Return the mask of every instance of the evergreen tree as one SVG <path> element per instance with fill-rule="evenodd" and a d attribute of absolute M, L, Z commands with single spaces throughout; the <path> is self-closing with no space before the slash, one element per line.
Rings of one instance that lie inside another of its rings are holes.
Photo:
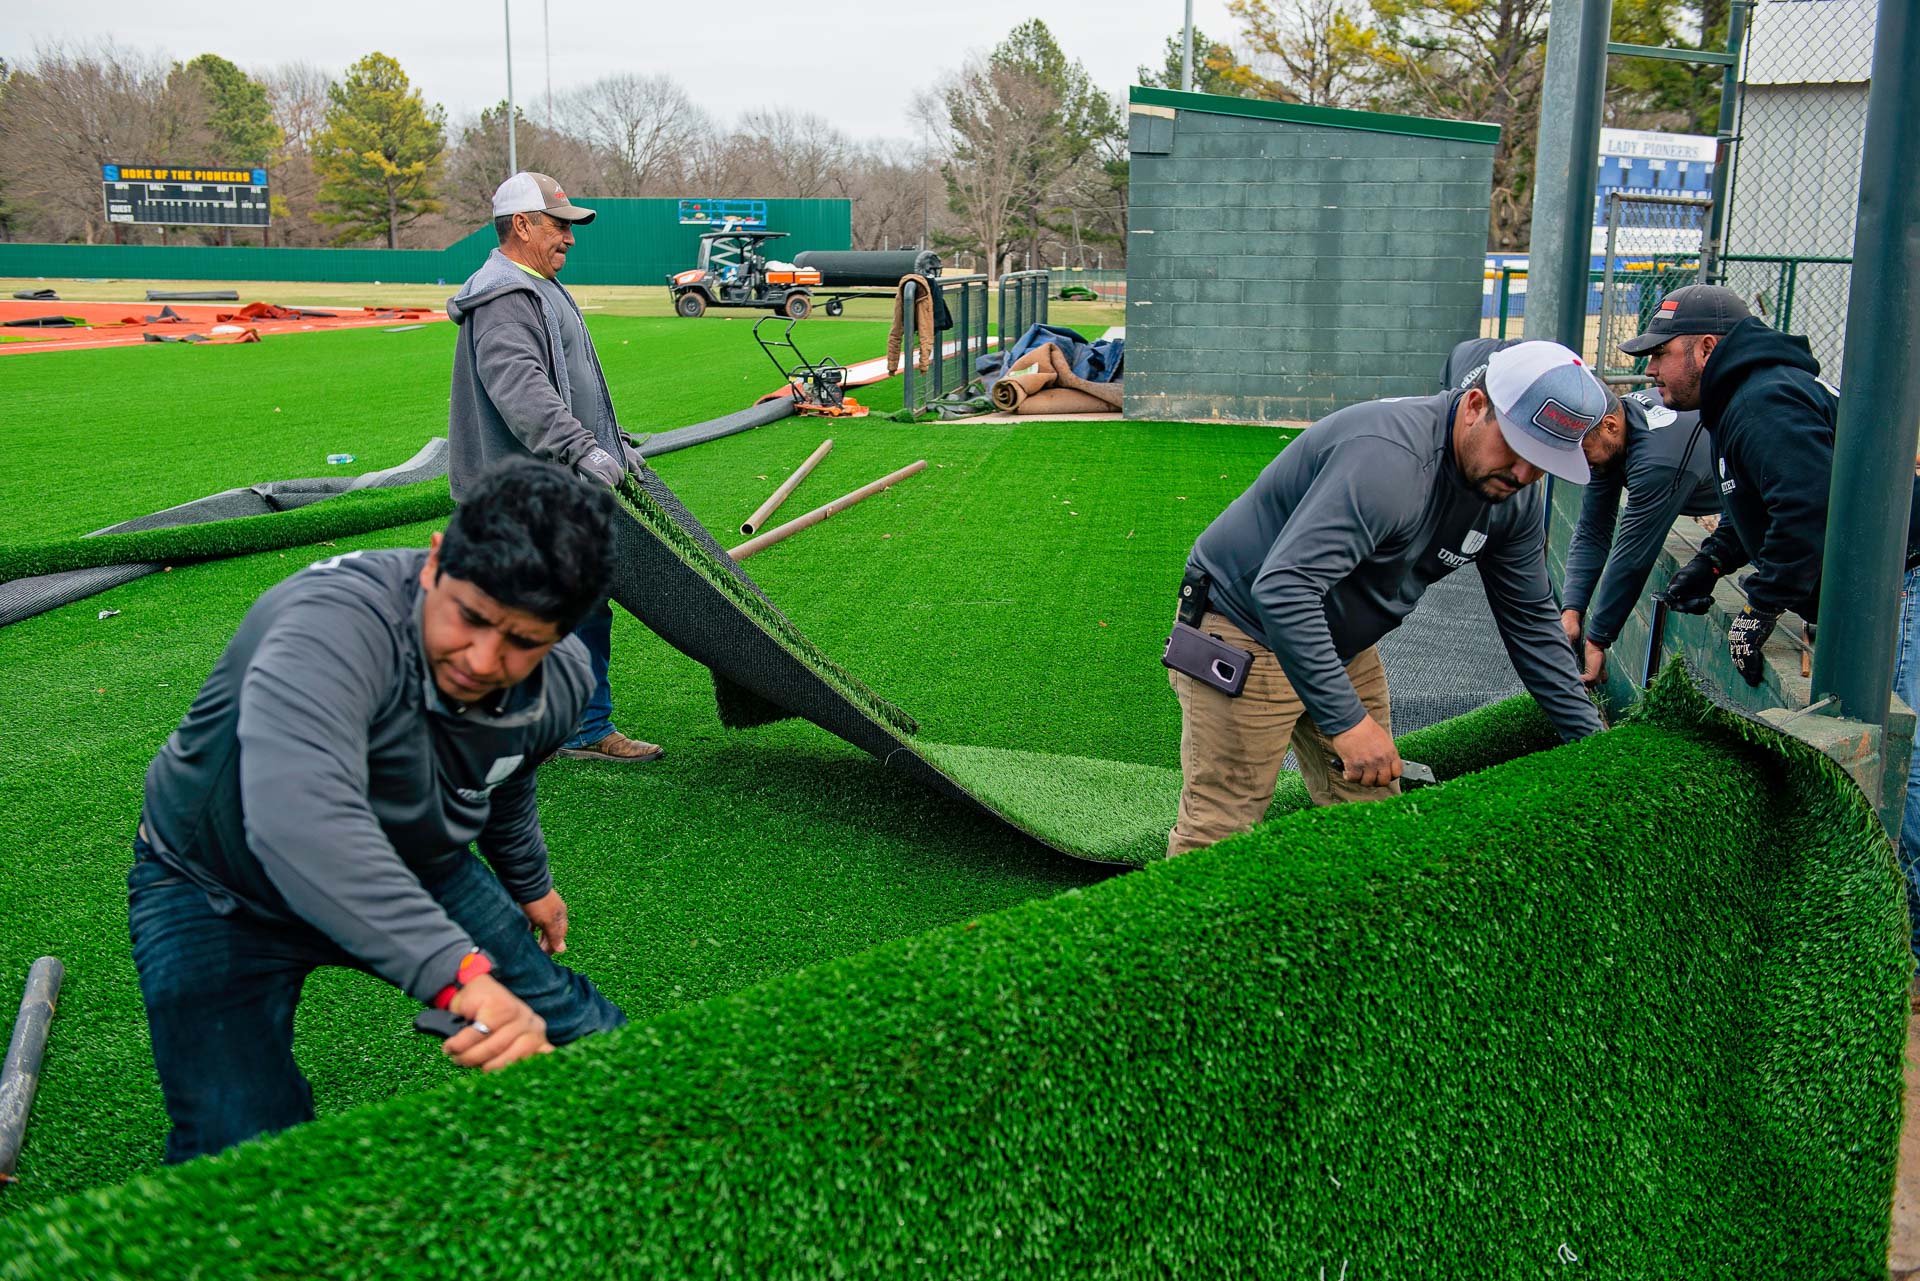
<path fill-rule="evenodd" d="M 274 121 L 265 86 L 219 55 L 205 52 L 185 65 L 184 72 L 200 79 L 200 87 L 212 110 L 207 124 L 221 149 L 220 155 L 205 157 L 208 164 L 267 166 L 282 142 L 282 135 Z"/>
<path fill-rule="evenodd" d="M 342 227 L 336 245 L 371 239 L 384 233 L 389 248 L 397 248 L 400 229 L 443 207 L 437 196 L 445 147 L 445 112 L 437 105 L 429 109 L 396 60 L 376 51 L 357 61 L 329 90 L 325 126 L 314 142 L 314 166 L 324 182 L 318 195 L 325 210 L 315 215 L 320 221 Z"/>

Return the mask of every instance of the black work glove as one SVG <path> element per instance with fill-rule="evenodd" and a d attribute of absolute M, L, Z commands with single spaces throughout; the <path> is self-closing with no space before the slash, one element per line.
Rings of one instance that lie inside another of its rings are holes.
<path fill-rule="evenodd" d="M 1710 556 L 1700 552 L 1671 576 L 1665 588 L 1665 598 L 1668 608 L 1681 613 L 1697 615 L 1706 613 L 1711 602 L 1715 583 L 1722 572 Z"/>
<path fill-rule="evenodd" d="M 1728 635 L 1729 651 L 1734 665 L 1751 687 L 1756 687 L 1761 683 L 1764 672 L 1762 653 L 1763 645 L 1774 629 L 1777 616 L 1757 612 L 1748 605 L 1730 624 Z"/>
<path fill-rule="evenodd" d="M 596 445 L 577 461 L 575 466 L 584 475 L 596 480 L 610 488 L 617 488 L 624 476 L 626 470 L 621 461 L 617 460 L 606 450 Z"/>

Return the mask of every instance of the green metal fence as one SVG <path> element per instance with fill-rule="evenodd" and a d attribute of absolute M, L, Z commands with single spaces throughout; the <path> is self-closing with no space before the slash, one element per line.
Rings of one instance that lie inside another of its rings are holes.
<path fill-rule="evenodd" d="M 245 247 L 0 244 L 0 277 L 457 284 L 476 269 L 497 241 L 490 227 L 483 227 L 443 250 L 321 249 Z M 681 225 L 676 199 L 582 199 L 598 213 L 595 222 L 579 229 L 576 247 L 567 260 L 566 283 L 581 285 L 663 285 L 667 275 L 694 265 L 700 236 L 711 225 Z M 771 245 L 769 256 L 787 259 L 807 249 L 845 250 L 852 246 L 849 200 L 781 200 L 767 200 L 769 227 L 789 235 Z"/>
<path fill-rule="evenodd" d="M 1047 323 L 1052 289 L 1049 270 L 1043 269 L 1008 273 L 1000 277 L 997 309 L 999 346 L 1003 349 L 1015 341 L 1033 325 Z"/>
<path fill-rule="evenodd" d="M 965 388 L 975 380 L 975 363 L 989 352 L 988 319 L 989 302 L 988 281 L 984 275 L 940 276 L 933 280 L 952 319 L 952 328 L 934 333 L 933 356 L 923 376 L 916 368 L 918 343 L 916 298 L 919 287 L 912 279 L 901 282 L 902 312 L 908 321 L 903 344 L 903 400 L 907 409 L 915 410 Z"/>

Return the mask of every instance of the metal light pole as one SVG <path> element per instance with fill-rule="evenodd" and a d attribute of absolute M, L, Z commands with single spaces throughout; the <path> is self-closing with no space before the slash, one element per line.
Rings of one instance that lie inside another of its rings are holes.
<path fill-rule="evenodd" d="M 1193 0 L 1186 0 L 1183 34 L 1182 78 L 1181 87 L 1183 92 L 1191 92 L 1193 88 L 1193 47 L 1194 43 Z"/>
<path fill-rule="evenodd" d="M 515 117 L 516 113 L 514 97 L 512 68 L 510 0 L 503 0 L 503 11 L 505 20 L 507 95 L 507 129 L 509 152 L 509 177 L 519 171 L 517 160 L 517 146 L 515 134 Z"/>
<path fill-rule="evenodd" d="M 1584 355 L 1597 180 L 1598 154 L 1612 0 L 1554 0 L 1551 10 L 1538 140 L 1525 333 L 1528 339 L 1551 339 Z"/>
<path fill-rule="evenodd" d="M 543 0 L 543 46 L 545 57 L 546 99 L 546 123 L 549 130 L 553 130 L 553 103 L 551 87 L 550 4 L 549 0 Z"/>
<path fill-rule="evenodd" d="M 1880 0 L 1861 172 L 1843 372 L 1823 566 L 1819 634 L 1812 674 L 1812 699 L 1834 698 L 1844 717 L 1884 726 L 1889 712 L 1906 533 L 1912 486 L 1908 468 L 1915 441 L 1915 405 L 1920 402 L 1920 224 L 1920 189 L 1912 177 L 1920 163 L 1920 132 L 1912 124 L 1920 110 L 1920 27 L 1911 0 Z"/>
<path fill-rule="evenodd" d="M 1702 278 L 1718 284 L 1725 276 L 1721 265 L 1732 165 L 1732 155 L 1740 70 L 1736 62 L 1731 62 L 1724 68 L 1722 85 L 1709 222 L 1709 235 L 1702 265 Z M 1735 0 L 1729 7 L 1726 51 L 1737 59 L 1742 47 L 1748 4 L 1745 0 Z"/>

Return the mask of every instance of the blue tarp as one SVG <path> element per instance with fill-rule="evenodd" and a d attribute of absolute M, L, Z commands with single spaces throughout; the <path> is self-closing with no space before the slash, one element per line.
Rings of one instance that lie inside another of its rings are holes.
<path fill-rule="evenodd" d="M 983 358 L 978 369 L 990 386 L 1025 353 L 1044 343 L 1059 347 L 1068 357 L 1074 374 L 1091 382 L 1113 382 L 1123 378 L 1124 338 L 1090 341 L 1074 330 L 1035 323 L 1004 354 Z"/>

